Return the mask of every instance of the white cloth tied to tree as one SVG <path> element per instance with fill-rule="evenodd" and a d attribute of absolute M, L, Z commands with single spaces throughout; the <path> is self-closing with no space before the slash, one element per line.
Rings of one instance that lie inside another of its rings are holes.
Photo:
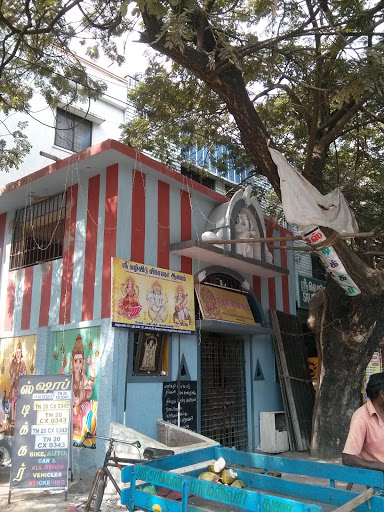
<path fill-rule="evenodd" d="M 339 233 L 358 233 L 358 227 L 354 215 L 339 188 L 324 196 L 286 161 L 281 153 L 273 149 L 269 148 L 272 158 L 278 169 L 281 191 L 283 209 L 287 221 L 296 224 L 300 233 L 315 249 L 318 242 L 327 239 L 318 226 L 328 227 Z M 328 273 L 344 290 L 347 295 L 356 296 L 362 292 L 347 273 L 340 259 L 333 248 L 333 247 L 322 247 L 317 252 Z"/>
<path fill-rule="evenodd" d="M 278 169 L 279 174 L 283 209 L 287 221 L 296 224 L 299 230 L 302 235 L 318 226 L 328 227 L 340 233 L 358 233 L 358 226 L 355 217 L 340 189 L 337 188 L 326 195 L 322 195 L 316 188 L 289 164 L 285 158 L 279 151 L 269 148 L 271 156 Z"/>

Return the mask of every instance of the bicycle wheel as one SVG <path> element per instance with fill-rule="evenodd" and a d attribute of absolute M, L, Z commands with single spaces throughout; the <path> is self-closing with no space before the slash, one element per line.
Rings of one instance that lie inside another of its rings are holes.
<path fill-rule="evenodd" d="M 106 479 L 105 475 L 101 475 L 98 484 L 97 491 L 94 508 L 94 512 L 100 512 L 101 505 L 103 500 L 104 492 L 106 484 Z"/>

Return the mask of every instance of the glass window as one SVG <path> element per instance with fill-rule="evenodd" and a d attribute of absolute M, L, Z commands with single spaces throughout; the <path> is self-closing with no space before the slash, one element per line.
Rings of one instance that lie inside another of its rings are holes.
<path fill-rule="evenodd" d="M 55 145 L 76 152 L 78 152 L 91 146 L 92 124 L 89 120 L 86 120 L 74 114 L 58 108 L 56 117 L 55 140 Z"/>

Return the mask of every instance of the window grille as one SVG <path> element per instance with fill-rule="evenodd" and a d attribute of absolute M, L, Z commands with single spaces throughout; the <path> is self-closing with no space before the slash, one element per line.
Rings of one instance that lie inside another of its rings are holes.
<path fill-rule="evenodd" d="M 210 284 L 227 289 L 239 291 L 246 292 L 243 288 L 241 284 L 237 279 L 226 274 L 220 273 L 212 274 L 205 278 L 203 282 L 205 284 Z"/>
<path fill-rule="evenodd" d="M 20 209 L 16 212 L 12 243 L 10 261 L 10 270 L 16 269 L 59 258 L 63 256 L 63 244 L 65 227 L 66 209 L 66 197 L 65 192 L 33 204 L 25 208 Z"/>
<path fill-rule="evenodd" d="M 82 118 L 70 112 L 57 108 L 55 138 L 55 145 L 70 150 L 74 152 L 78 152 L 91 146 L 92 122 Z"/>
<path fill-rule="evenodd" d="M 245 361 L 243 341 L 233 336 L 226 336 L 210 333 L 202 333 L 201 346 L 201 434 L 215 440 L 225 447 L 234 447 L 239 450 L 248 450 L 247 408 L 245 376 Z"/>

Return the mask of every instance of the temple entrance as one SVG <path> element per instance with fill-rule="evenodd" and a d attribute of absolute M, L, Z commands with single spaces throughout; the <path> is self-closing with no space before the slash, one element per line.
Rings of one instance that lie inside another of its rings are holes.
<path fill-rule="evenodd" d="M 202 333 L 201 346 L 201 434 L 215 440 L 225 447 L 234 447 L 239 450 L 248 450 L 247 412 L 245 375 L 244 342 L 240 337 L 209 333 Z"/>

